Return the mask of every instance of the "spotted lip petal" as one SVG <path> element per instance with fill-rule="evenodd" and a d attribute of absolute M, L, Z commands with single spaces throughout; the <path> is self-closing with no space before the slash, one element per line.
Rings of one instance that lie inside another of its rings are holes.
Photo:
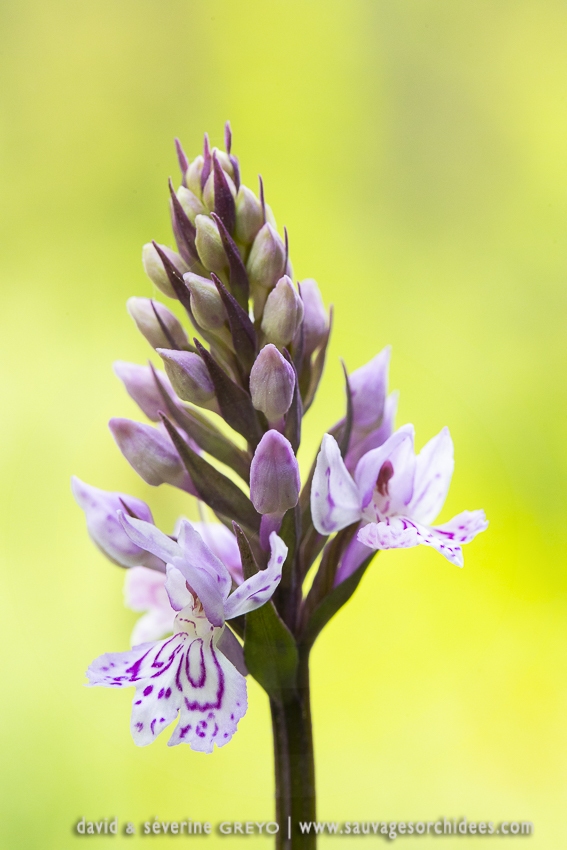
<path fill-rule="evenodd" d="M 320 534 L 327 535 L 346 527 L 361 518 L 361 499 L 358 487 L 353 480 L 344 463 L 336 440 L 327 433 L 323 438 L 321 449 L 318 455 L 311 489 L 311 512 L 314 526 Z"/>
<path fill-rule="evenodd" d="M 131 730 L 135 743 L 141 747 L 149 744 L 178 717 L 178 722 L 168 745 L 188 743 L 192 749 L 211 753 L 215 743 L 221 747 L 228 742 L 236 730 L 238 721 L 245 713 L 247 704 L 245 679 L 215 646 L 222 630 L 212 626 L 204 616 L 188 605 L 175 619 L 176 632 L 172 637 L 154 644 L 143 644 L 128 652 L 106 654 L 95 660 L 87 672 L 89 684 L 116 687 L 136 686 L 136 691 L 133 703 Z"/>
<path fill-rule="evenodd" d="M 271 555 L 267 567 L 243 582 L 229 597 L 225 606 L 225 615 L 227 619 L 248 613 L 266 603 L 272 596 L 280 582 L 282 573 L 282 569 L 288 550 L 282 539 L 273 531 L 269 538 L 271 549 Z"/>

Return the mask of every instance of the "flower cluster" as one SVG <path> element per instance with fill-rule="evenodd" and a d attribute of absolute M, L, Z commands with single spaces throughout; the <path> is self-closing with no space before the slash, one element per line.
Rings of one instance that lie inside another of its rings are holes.
<path fill-rule="evenodd" d="M 219 522 L 192 523 L 182 517 L 170 536 L 156 528 L 148 505 L 129 495 L 104 491 L 73 479 L 73 493 L 85 513 L 90 537 L 112 562 L 126 569 L 126 603 L 143 614 L 133 630 L 131 651 L 101 655 L 86 672 L 91 685 L 135 688 L 131 727 L 136 744 L 147 745 L 167 726 L 177 721 L 169 744 L 188 743 L 193 749 L 207 752 L 229 741 L 246 709 L 246 673 L 253 675 L 277 704 L 298 690 L 298 657 L 305 655 L 325 624 L 351 596 L 376 550 L 426 544 L 462 567 L 462 546 L 487 527 L 482 511 L 464 512 L 441 525 L 432 525 L 444 503 L 453 470 L 453 451 L 448 429 L 444 429 L 415 456 L 413 426 L 394 429 L 397 395 L 387 393 L 389 348 L 346 377 L 346 416 L 323 437 L 320 452 L 302 488 L 297 460 L 303 416 L 313 402 L 323 371 L 331 324 L 316 282 L 310 278 L 294 284 L 286 231 L 281 237 L 260 180 L 259 196 L 241 183 L 238 159 L 232 154 L 230 128 L 227 124 L 224 151 L 211 147 L 206 136 L 203 154 L 190 162 L 177 142 L 182 183 L 177 190 L 169 183 L 171 219 L 177 250 L 154 242 L 144 245 L 142 257 L 147 276 L 165 297 L 178 301 L 193 328 L 190 336 L 174 313 L 158 300 L 134 297 L 128 301 L 129 314 L 164 366 L 115 363 L 115 373 L 152 425 L 116 417 L 108 424 L 120 451 L 143 480 L 153 486 L 168 484 L 197 498 L 215 514 Z M 319 563 L 308 593 L 303 590 L 304 579 L 314 563 Z"/>

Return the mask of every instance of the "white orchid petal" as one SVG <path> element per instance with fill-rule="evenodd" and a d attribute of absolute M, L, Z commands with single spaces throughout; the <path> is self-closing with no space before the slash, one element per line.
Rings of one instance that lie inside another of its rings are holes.
<path fill-rule="evenodd" d="M 423 447 L 416 460 L 414 487 L 412 499 L 407 512 L 417 521 L 425 525 L 430 525 L 438 515 L 444 504 L 450 484 L 454 468 L 453 445 L 449 431 L 446 427 Z"/>

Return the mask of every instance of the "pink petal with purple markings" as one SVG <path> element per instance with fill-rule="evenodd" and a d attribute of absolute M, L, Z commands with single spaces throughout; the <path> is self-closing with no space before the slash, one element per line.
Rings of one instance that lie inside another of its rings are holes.
<path fill-rule="evenodd" d="M 327 433 L 323 438 L 322 445 L 317 460 L 311 488 L 311 510 L 314 527 L 321 534 L 328 535 L 349 525 L 361 518 L 361 501 L 359 491 L 344 463 L 336 440 Z"/>
<path fill-rule="evenodd" d="M 392 392 L 385 401 L 384 413 L 380 425 L 369 433 L 365 432 L 358 432 L 354 428 L 352 432 L 348 452 L 345 459 L 345 464 L 348 470 L 353 474 L 359 460 L 368 452 L 384 444 L 388 438 L 392 435 L 394 428 L 394 422 L 397 410 L 399 396 L 399 392 Z"/>
<path fill-rule="evenodd" d="M 233 579 L 238 583 L 241 583 L 243 579 L 242 572 L 242 566 L 238 546 L 235 535 L 225 526 L 217 522 L 196 522 L 192 525 L 201 536 L 204 542 L 213 553 L 224 563 Z"/>
<path fill-rule="evenodd" d="M 384 413 L 391 347 L 387 346 L 369 362 L 356 370 L 349 377 L 353 407 L 353 428 L 368 431 L 375 428 L 379 425 Z"/>
<path fill-rule="evenodd" d="M 122 527 L 132 542 L 157 556 L 167 563 L 172 563 L 174 559 L 181 556 L 181 550 L 178 544 L 158 529 L 155 525 L 127 516 L 121 511 L 117 514 Z"/>
<path fill-rule="evenodd" d="M 195 750 L 211 752 L 215 743 L 220 747 L 228 742 L 236 730 L 238 721 L 246 711 L 246 680 L 214 645 L 220 637 L 220 630 L 213 627 L 204 616 L 200 606 L 187 606 L 175 619 L 175 633 L 171 638 L 152 644 L 144 644 L 129 652 L 106 654 L 95 660 L 87 672 L 90 684 L 112 687 L 136 686 L 136 692 L 133 703 L 131 729 L 135 743 L 142 747 L 152 742 L 162 730 L 178 718 L 178 722 L 168 744 L 188 743 Z"/>
<path fill-rule="evenodd" d="M 415 466 L 415 459 L 413 447 L 414 433 L 412 425 L 406 425 L 399 429 L 381 446 L 367 453 L 358 463 L 355 474 L 355 479 L 359 488 L 364 509 L 368 519 L 379 519 L 404 512 L 412 497 Z"/>
<path fill-rule="evenodd" d="M 229 619 L 252 611 L 264 604 L 271 598 L 281 579 L 283 565 L 289 549 L 282 540 L 273 531 L 270 536 L 271 555 L 267 567 L 243 582 L 229 597 L 225 605 L 225 617 Z"/>

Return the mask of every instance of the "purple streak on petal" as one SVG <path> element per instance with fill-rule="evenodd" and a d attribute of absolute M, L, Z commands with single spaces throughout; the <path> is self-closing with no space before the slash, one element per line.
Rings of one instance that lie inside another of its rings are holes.
<path fill-rule="evenodd" d="M 317 460 L 311 490 L 311 510 L 314 526 L 319 533 L 326 535 L 344 528 L 361 517 L 361 503 L 359 491 L 344 463 L 336 440 L 327 433 L 323 438 L 322 445 Z"/>
<path fill-rule="evenodd" d="M 225 606 L 225 614 L 228 619 L 247 613 L 263 605 L 271 598 L 281 579 L 283 565 L 287 555 L 288 549 L 284 542 L 272 531 L 269 541 L 271 549 L 271 554 L 267 567 L 243 582 L 241 586 L 234 591 L 228 599 Z"/>

